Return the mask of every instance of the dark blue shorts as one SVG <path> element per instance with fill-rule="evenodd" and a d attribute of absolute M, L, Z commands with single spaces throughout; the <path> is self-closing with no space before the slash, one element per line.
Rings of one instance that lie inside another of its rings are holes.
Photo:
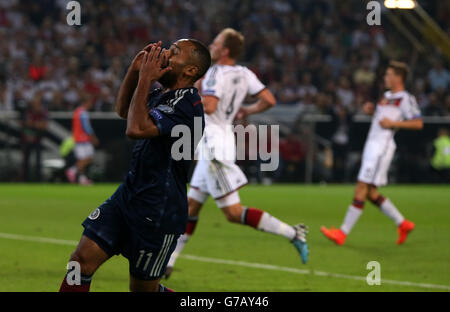
<path fill-rule="evenodd" d="M 163 233 L 154 230 L 150 221 L 138 215 L 133 214 L 133 208 L 124 208 L 124 204 L 120 201 L 116 193 L 96 209 L 82 224 L 85 229 L 83 234 L 95 242 L 110 256 L 121 254 L 129 260 L 129 266 L 130 274 L 134 277 L 141 280 L 155 280 L 161 278 L 165 272 L 166 266 L 172 253 L 175 249 L 179 234 Z"/>

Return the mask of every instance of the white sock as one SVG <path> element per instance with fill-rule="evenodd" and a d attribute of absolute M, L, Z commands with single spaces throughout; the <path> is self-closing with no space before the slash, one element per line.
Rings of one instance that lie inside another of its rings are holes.
<path fill-rule="evenodd" d="M 296 233 L 295 229 L 291 226 L 270 215 L 269 213 L 265 212 L 264 212 L 258 225 L 258 229 L 262 231 L 272 233 L 278 235 L 284 236 L 290 240 L 294 239 L 296 235 Z"/>
<path fill-rule="evenodd" d="M 88 181 L 89 180 L 87 176 L 84 174 L 80 174 L 78 178 L 80 183 L 83 183 Z"/>
<path fill-rule="evenodd" d="M 403 216 L 398 210 L 392 202 L 387 198 L 386 198 L 380 206 L 381 211 L 391 219 L 394 221 L 397 226 L 398 226 L 404 221 L 404 217 Z"/>
<path fill-rule="evenodd" d="M 341 230 L 347 235 L 348 235 L 359 218 L 361 216 L 363 209 L 357 208 L 352 205 L 350 205 L 348 209 L 342 225 Z"/>
<path fill-rule="evenodd" d="M 184 248 L 191 235 L 183 234 L 178 238 L 177 245 L 174 251 L 171 256 L 167 265 L 169 267 L 173 267 L 178 257 Z"/>

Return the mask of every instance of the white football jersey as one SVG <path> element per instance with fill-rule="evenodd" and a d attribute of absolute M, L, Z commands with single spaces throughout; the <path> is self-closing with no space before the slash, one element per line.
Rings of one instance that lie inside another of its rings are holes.
<path fill-rule="evenodd" d="M 208 70 L 202 83 L 202 96 L 216 96 L 219 100 L 216 111 L 210 115 L 206 114 L 205 118 L 206 126 L 211 123 L 222 126 L 231 124 L 236 114 L 247 95 L 254 95 L 262 91 L 265 87 L 259 80 L 254 73 L 244 66 L 236 65 L 232 66 L 224 65 L 214 65 Z"/>
<path fill-rule="evenodd" d="M 218 98 L 217 110 L 211 114 L 205 114 L 205 128 L 202 143 L 206 143 L 207 147 L 214 150 L 218 159 L 229 160 L 235 156 L 234 135 L 230 129 L 236 114 L 241 106 L 247 95 L 255 95 L 265 89 L 265 85 L 261 83 L 254 73 L 244 66 L 236 65 L 232 66 L 226 65 L 213 65 L 207 72 L 202 82 L 202 96 L 213 96 Z M 221 150 L 226 152 L 228 156 L 217 156 Z"/>
<path fill-rule="evenodd" d="M 388 118 L 394 121 L 408 120 L 422 117 L 421 116 L 420 110 L 416 101 L 415 97 L 406 91 L 401 91 L 394 93 L 387 91 L 377 105 L 366 142 L 366 150 L 368 145 L 372 146 L 371 152 L 375 152 L 376 149 L 379 152 L 383 152 L 384 148 L 390 144 L 395 144 L 394 139 L 395 129 L 386 129 L 380 126 L 380 121 L 386 118 Z"/>

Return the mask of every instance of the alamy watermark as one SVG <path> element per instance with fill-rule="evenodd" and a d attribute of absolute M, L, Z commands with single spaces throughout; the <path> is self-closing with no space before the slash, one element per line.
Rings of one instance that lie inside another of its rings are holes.
<path fill-rule="evenodd" d="M 69 286 L 72 286 L 77 285 L 77 286 L 81 285 L 81 267 L 79 262 L 75 261 L 71 261 L 67 264 L 67 268 L 66 281 Z"/>
<path fill-rule="evenodd" d="M 78 285 L 77 286 L 81 285 L 81 270 L 80 263 L 76 261 L 70 261 L 67 265 L 66 283 L 70 286 Z M 366 281 L 369 286 L 377 286 L 381 285 L 381 267 L 379 261 L 371 261 L 367 263 L 366 268 L 367 270 L 371 270 L 366 277 Z M 141 251 L 141 258 L 145 254 Z"/>
<path fill-rule="evenodd" d="M 69 11 L 66 17 L 66 21 L 69 26 L 75 26 L 73 25 L 80 26 L 81 24 L 81 6 L 79 2 L 77 1 L 69 1 L 66 6 L 66 9 L 69 10 Z"/>
<path fill-rule="evenodd" d="M 371 270 L 368 274 L 366 278 L 366 281 L 369 286 L 377 285 L 377 286 L 381 285 L 381 267 L 379 262 L 377 261 L 370 261 L 369 263 L 368 261 L 366 268 L 367 270 Z"/>
<path fill-rule="evenodd" d="M 244 127 L 243 125 L 227 125 L 220 127 L 212 126 L 206 130 L 205 136 L 202 136 L 202 117 L 194 117 L 194 134 L 187 125 L 177 125 L 172 128 L 171 135 L 174 138 L 180 138 L 173 143 L 171 151 L 171 155 L 174 160 L 192 160 L 192 154 L 195 160 L 216 160 L 224 162 L 233 162 L 237 160 L 261 160 L 260 171 L 275 171 L 279 165 L 279 125 L 248 125 Z M 196 153 L 192 153 L 193 149 Z"/>
<path fill-rule="evenodd" d="M 377 1 L 369 1 L 366 6 L 366 9 L 370 11 L 367 15 L 366 17 L 366 21 L 369 26 L 380 25 L 381 25 L 381 4 Z"/>

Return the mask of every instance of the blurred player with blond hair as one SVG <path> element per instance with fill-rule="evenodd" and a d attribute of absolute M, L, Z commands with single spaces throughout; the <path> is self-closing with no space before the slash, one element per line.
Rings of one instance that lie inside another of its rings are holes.
<path fill-rule="evenodd" d="M 236 150 L 233 132 L 230 127 L 235 117 L 242 118 L 248 115 L 262 112 L 274 106 L 276 101 L 273 95 L 259 80 L 254 73 L 244 66 L 237 65 L 236 61 L 243 51 L 244 43 L 244 38 L 242 34 L 231 28 L 226 28 L 218 34 L 209 48 L 214 65 L 208 71 L 198 87 L 201 92 L 205 115 L 205 132 L 201 142 L 203 153 L 214 156 L 207 159 L 199 159 L 193 174 L 188 195 L 189 211 L 189 220 L 185 234 L 179 238 L 177 246 L 168 264 L 166 278 L 170 274 L 177 258 L 183 249 L 186 243 L 194 232 L 200 211 L 210 194 L 229 222 L 246 225 L 262 231 L 272 233 L 286 238 L 293 243 L 300 255 L 304 264 L 307 260 L 308 250 L 306 242 L 307 227 L 302 224 L 291 226 L 272 216 L 268 213 L 257 208 L 242 206 L 238 190 L 247 183 L 247 179 L 239 167 L 235 164 Z M 258 97 L 258 101 L 252 105 L 240 107 L 247 95 Z"/>

